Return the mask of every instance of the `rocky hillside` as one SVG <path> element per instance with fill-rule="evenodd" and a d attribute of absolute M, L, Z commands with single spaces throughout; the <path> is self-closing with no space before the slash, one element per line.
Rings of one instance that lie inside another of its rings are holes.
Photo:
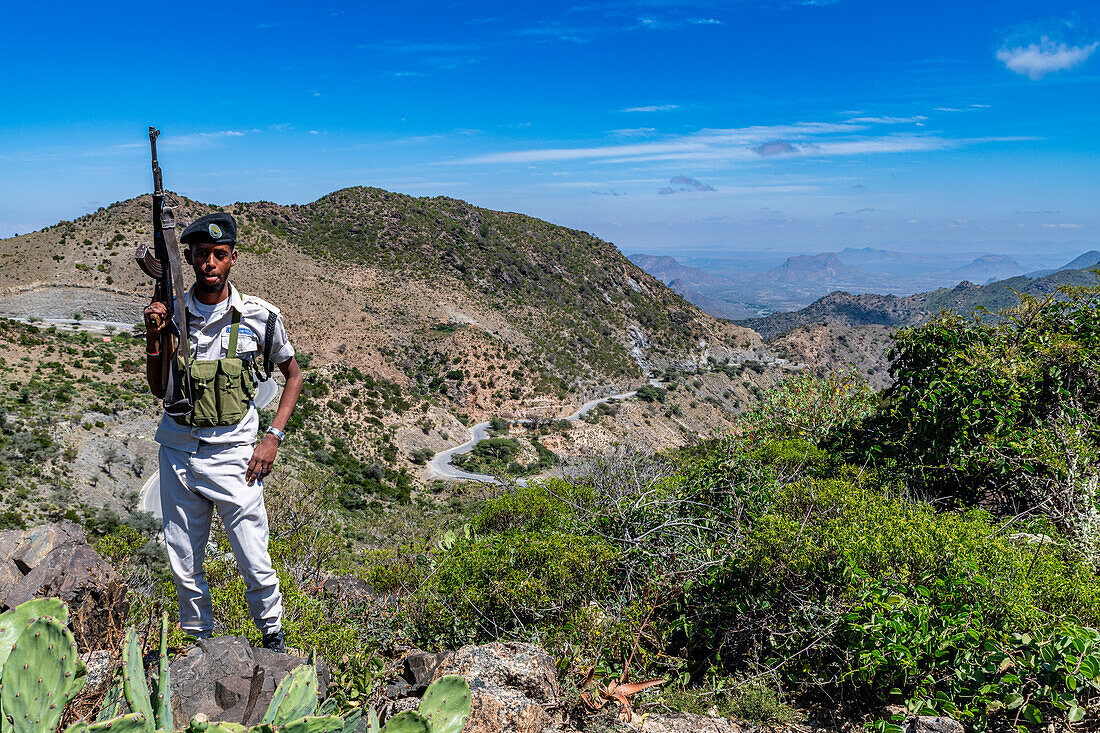
<path fill-rule="evenodd" d="M 984 285 L 963 281 L 953 288 L 945 288 L 904 296 L 834 292 L 797 311 L 773 314 L 766 317 L 742 320 L 737 323 L 755 329 L 781 356 L 809 364 L 817 371 L 825 371 L 844 364 L 852 364 L 876 386 L 885 386 L 887 358 L 890 341 L 889 334 L 897 329 L 922 324 L 941 311 L 969 313 L 982 308 L 994 314 L 1019 302 L 1017 293 L 1041 297 L 1052 296 L 1062 285 L 1087 286 L 1097 284 L 1097 276 L 1088 269 L 1064 269 L 1041 277 L 1018 276 Z"/>
<path fill-rule="evenodd" d="M 734 415 L 780 376 L 755 332 L 707 315 L 622 256 L 614 246 L 590 235 L 519 214 L 491 211 L 449 198 L 414 198 L 373 188 L 349 188 L 304 205 L 281 206 L 267 202 L 239 203 L 226 207 L 239 221 L 241 257 L 232 277 L 242 291 L 256 294 L 283 308 L 294 343 L 312 365 L 297 430 L 311 452 L 327 460 L 350 453 L 357 461 L 422 472 L 425 455 L 468 440 L 467 426 L 490 417 L 555 419 L 573 413 L 585 400 L 636 389 L 655 376 L 691 374 L 699 386 L 674 393 L 685 404 L 623 403 L 615 414 L 582 424 L 555 440 L 559 456 L 581 455 L 624 440 L 651 450 L 670 447 L 727 430 Z M 0 241 L 0 316 L 138 322 L 152 285 L 132 261 L 134 246 L 151 238 L 151 197 L 142 195 L 36 232 Z M 188 222 L 217 208 L 179 196 L 178 219 Z M 45 359 L 45 354 L 28 353 L 30 362 Z"/>
<path fill-rule="evenodd" d="M 1011 306 L 1018 302 L 1017 293 L 1043 297 L 1051 294 L 1064 285 L 1079 286 L 1095 285 L 1098 279 L 1089 269 L 1059 271 L 1039 278 L 1019 276 L 983 285 L 963 281 L 953 288 L 943 288 L 902 297 L 891 295 L 863 294 L 857 295 L 840 291 L 829 294 L 801 310 L 739 321 L 740 325 L 751 328 L 767 339 L 771 339 L 799 325 L 823 321 L 854 327 L 873 324 L 895 327 L 918 325 L 942 310 L 965 313 L 981 308 L 994 312 Z"/>

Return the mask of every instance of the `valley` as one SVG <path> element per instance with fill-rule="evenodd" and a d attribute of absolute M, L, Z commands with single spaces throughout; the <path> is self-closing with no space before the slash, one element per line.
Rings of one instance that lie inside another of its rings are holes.
<path fill-rule="evenodd" d="M 430 496 L 433 483 L 484 475 L 441 466 L 439 456 L 468 444 L 489 420 L 506 421 L 521 462 L 551 454 L 553 463 L 576 461 L 626 444 L 649 453 L 685 445 L 729 431 L 741 411 L 795 367 L 776 357 L 752 330 L 711 317 L 678 296 L 599 239 L 520 215 L 488 211 L 450 199 L 414 199 L 374 189 L 346 189 L 303 207 L 244 202 L 227 207 L 239 220 L 241 260 L 233 275 L 235 285 L 282 307 L 307 381 L 291 426 L 288 448 L 296 457 L 333 471 L 349 508 Z M 123 512 L 139 509 L 138 492 L 155 470 L 157 404 L 143 386 L 139 316 L 152 286 L 132 261 L 133 246 L 150 236 L 148 196 L 117 203 L 81 218 L 0 242 L 0 312 L 15 338 L 28 344 L 19 358 L 32 367 L 26 376 L 11 376 L 13 393 L 52 377 L 47 349 L 65 348 L 66 339 L 111 338 L 128 378 L 104 383 L 116 408 L 92 422 L 94 435 L 78 441 L 65 426 L 84 419 L 76 412 L 49 401 L 36 406 L 51 441 L 74 459 L 48 462 L 65 477 L 39 489 L 33 506 L 12 522 L 48 519 L 64 503 Z M 189 221 L 216 208 L 180 197 L 181 218 Z M 647 399 L 633 397 L 644 386 Z"/>

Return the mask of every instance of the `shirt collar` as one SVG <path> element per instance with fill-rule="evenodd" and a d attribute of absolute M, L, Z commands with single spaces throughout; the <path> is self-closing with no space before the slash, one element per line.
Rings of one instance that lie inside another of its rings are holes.
<path fill-rule="evenodd" d="M 243 314 L 243 299 L 233 284 L 230 281 L 229 286 L 230 291 L 229 300 L 229 305 L 239 313 Z M 197 312 L 194 291 L 195 287 L 193 284 L 185 296 L 185 307 L 192 312 Z"/>

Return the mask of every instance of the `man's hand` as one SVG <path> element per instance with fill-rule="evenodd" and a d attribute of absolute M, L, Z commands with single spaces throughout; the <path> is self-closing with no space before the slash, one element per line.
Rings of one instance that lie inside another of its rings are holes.
<path fill-rule="evenodd" d="M 279 439 L 274 435 L 268 432 L 255 448 L 246 473 L 246 483 L 251 484 L 257 479 L 262 479 L 270 473 L 272 465 L 275 459 L 279 445 Z"/>
<path fill-rule="evenodd" d="M 155 344 L 159 339 L 161 333 L 168 321 L 168 310 L 164 303 L 158 301 L 154 301 L 144 308 L 144 317 L 146 332 L 147 344 Z"/>

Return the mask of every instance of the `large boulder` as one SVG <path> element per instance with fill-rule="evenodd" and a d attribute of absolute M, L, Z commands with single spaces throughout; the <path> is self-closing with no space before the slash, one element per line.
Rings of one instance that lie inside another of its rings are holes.
<path fill-rule="evenodd" d="M 171 702 L 175 720 L 181 724 L 201 712 L 211 720 L 236 723 L 248 726 L 257 724 L 270 703 L 277 685 L 294 668 L 309 661 L 305 658 L 251 647 L 244 637 L 220 637 L 198 641 L 171 661 L 170 668 L 173 689 Z M 319 694 L 323 698 L 327 687 L 328 673 L 323 661 L 318 660 Z"/>
<path fill-rule="evenodd" d="M 38 526 L 27 530 L 7 530 L 0 533 L 0 610 L 12 608 L 35 597 L 56 596 L 69 605 L 71 625 L 81 648 L 91 647 L 108 638 L 108 630 L 122 627 L 128 608 L 121 576 L 87 543 L 83 530 L 72 521 L 55 524 Z"/>
<path fill-rule="evenodd" d="M 471 689 L 473 709 L 462 733 L 539 733 L 560 728 L 562 723 L 559 704 L 561 692 L 553 657 L 540 647 L 531 644 L 496 642 L 480 646 L 466 646 L 451 654 L 436 667 L 432 678 L 436 680 L 447 674 L 456 674 L 465 678 Z"/>

